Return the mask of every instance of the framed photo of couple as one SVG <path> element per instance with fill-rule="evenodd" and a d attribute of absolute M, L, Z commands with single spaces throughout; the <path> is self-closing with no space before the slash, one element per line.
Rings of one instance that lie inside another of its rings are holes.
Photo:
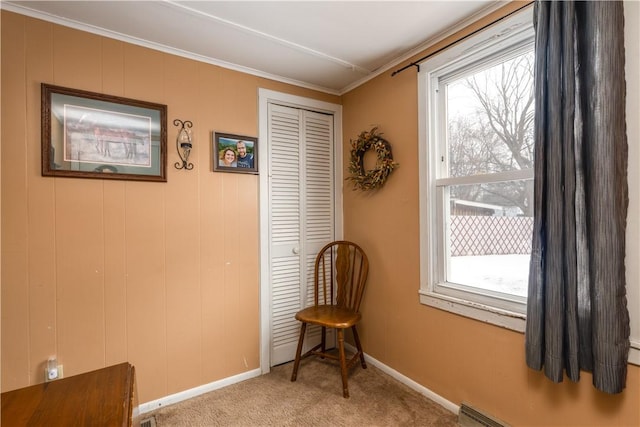
<path fill-rule="evenodd" d="M 230 172 L 239 173 L 258 174 L 258 163 L 257 138 L 253 137 L 217 132 L 214 131 L 212 141 L 212 156 L 213 170 L 219 172 Z"/>

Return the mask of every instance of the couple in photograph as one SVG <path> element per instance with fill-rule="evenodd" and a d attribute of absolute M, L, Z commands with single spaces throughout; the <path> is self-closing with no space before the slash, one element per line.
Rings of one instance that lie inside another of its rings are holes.
<path fill-rule="evenodd" d="M 253 154 L 248 153 L 247 150 L 245 141 L 238 140 L 236 144 L 236 150 L 230 147 L 226 148 L 223 152 L 219 162 L 220 166 L 228 167 L 249 168 L 254 168 L 254 159 Z"/>

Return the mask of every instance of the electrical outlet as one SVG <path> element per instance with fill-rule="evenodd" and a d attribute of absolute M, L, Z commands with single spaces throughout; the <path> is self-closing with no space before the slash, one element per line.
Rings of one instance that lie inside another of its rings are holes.
<path fill-rule="evenodd" d="M 45 382 L 48 382 L 63 378 L 63 365 L 59 365 L 55 366 L 51 366 L 46 369 L 44 374 L 45 378 Z"/>

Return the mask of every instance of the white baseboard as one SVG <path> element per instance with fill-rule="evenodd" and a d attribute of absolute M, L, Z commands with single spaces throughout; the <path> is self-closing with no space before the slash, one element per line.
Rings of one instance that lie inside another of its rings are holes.
<path fill-rule="evenodd" d="M 451 412 L 457 415 L 459 411 L 459 406 L 409 378 L 374 358 L 365 353 L 365 361 L 371 364 L 393 378 L 402 383 L 440 405 Z M 344 347 L 355 353 L 357 350 L 351 345 L 346 342 Z"/>
<path fill-rule="evenodd" d="M 152 401 L 140 404 L 138 408 L 139 414 L 150 412 L 161 407 L 177 403 L 200 395 L 215 390 L 240 382 L 262 375 L 261 369 L 256 369 L 246 372 L 174 394 Z M 459 413 L 459 406 L 400 373 L 374 358 L 365 353 L 366 362 L 371 364 L 385 373 L 390 376 L 445 408 L 455 414 Z M 354 353 L 356 348 L 345 342 L 345 347 Z"/>
<path fill-rule="evenodd" d="M 150 412 L 163 406 L 167 406 L 173 404 L 192 398 L 196 397 L 205 393 L 212 391 L 259 376 L 262 374 L 260 369 L 255 369 L 243 373 L 206 384 L 180 392 L 152 401 L 140 404 L 138 408 L 138 413 L 142 414 Z"/>

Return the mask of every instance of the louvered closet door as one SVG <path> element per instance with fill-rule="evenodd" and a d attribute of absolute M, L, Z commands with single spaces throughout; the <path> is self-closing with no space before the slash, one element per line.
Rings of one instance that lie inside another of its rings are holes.
<path fill-rule="evenodd" d="M 270 103 L 268 124 L 269 134 L 270 249 L 270 265 L 272 296 L 271 329 L 272 333 L 271 356 L 271 366 L 294 360 L 300 325 L 293 317 L 297 311 L 313 303 L 313 271 L 315 258 L 320 248 L 334 239 L 333 116 L 277 105 Z M 320 341 L 319 328 L 310 328 L 304 346 L 308 348 Z"/>

